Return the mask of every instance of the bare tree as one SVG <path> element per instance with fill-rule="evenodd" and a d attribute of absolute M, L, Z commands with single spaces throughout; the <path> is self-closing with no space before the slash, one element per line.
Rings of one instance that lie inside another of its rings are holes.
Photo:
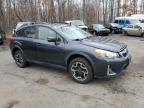
<path fill-rule="evenodd" d="M 121 16 L 125 16 L 131 14 L 137 14 L 139 9 L 141 13 L 144 13 L 144 1 L 142 0 L 140 1 L 141 3 L 140 7 L 137 2 L 139 1 L 137 0 L 88 0 L 77 0 L 79 1 L 73 0 L 0 0 L 0 27 L 2 27 L 5 29 L 11 29 L 15 26 L 17 22 L 24 21 L 43 21 L 47 22 L 62 21 L 74 19 L 79 19 L 84 20 L 85 24 L 98 23 L 102 23 L 111 22 L 114 17 Z"/>

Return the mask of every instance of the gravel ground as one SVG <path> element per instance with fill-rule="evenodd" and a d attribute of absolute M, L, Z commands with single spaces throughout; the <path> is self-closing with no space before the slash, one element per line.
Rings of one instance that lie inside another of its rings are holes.
<path fill-rule="evenodd" d="M 100 80 L 96 79 L 92 82 L 88 84 L 83 85 L 75 82 L 71 79 L 68 73 L 62 70 L 52 68 L 44 66 L 36 65 L 33 64 L 26 68 L 22 69 L 17 67 L 11 55 L 8 47 L 0 45 L 0 108 L 143 108 L 144 106 L 144 42 L 142 38 L 136 37 L 130 37 L 119 35 L 113 35 L 109 37 L 120 41 L 127 44 L 130 51 L 133 57 L 131 65 L 125 70 L 125 74 L 113 79 L 109 80 Z"/>

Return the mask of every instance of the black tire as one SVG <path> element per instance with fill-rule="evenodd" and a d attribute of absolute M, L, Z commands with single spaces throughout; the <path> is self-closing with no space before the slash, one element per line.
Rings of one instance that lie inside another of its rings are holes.
<path fill-rule="evenodd" d="M 26 67 L 28 63 L 25 58 L 21 51 L 20 50 L 16 50 L 18 51 L 15 51 L 14 56 L 15 61 L 18 67 L 22 68 Z"/>
<path fill-rule="evenodd" d="M 144 33 L 140 36 L 144 38 Z"/>
<path fill-rule="evenodd" d="M 96 36 L 97 35 L 96 31 L 93 31 L 93 35 Z"/>
<path fill-rule="evenodd" d="M 88 83 L 93 80 L 93 73 L 92 68 L 90 64 L 86 59 L 82 58 L 76 58 L 72 60 L 69 65 L 68 70 L 71 76 L 75 81 L 79 83 L 84 84 Z"/>
<path fill-rule="evenodd" d="M 129 36 L 127 35 L 129 34 L 125 31 L 123 31 L 123 35 Z"/>
<path fill-rule="evenodd" d="M 1 43 L 0 41 L 0 45 L 2 45 L 3 44 L 3 40 Z"/>

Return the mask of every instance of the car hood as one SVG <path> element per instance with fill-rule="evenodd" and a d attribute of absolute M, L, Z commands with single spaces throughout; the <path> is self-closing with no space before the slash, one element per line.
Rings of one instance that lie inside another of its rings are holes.
<path fill-rule="evenodd" d="M 114 29 L 114 27 L 118 28 L 122 28 L 119 26 L 112 26 Z"/>
<path fill-rule="evenodd" d="M 101 31 L 109 31 L 109 29 L 105 28 L 94 28 L 94 30 Z"/>
<path fill-rule="evenodd" d="M 84 25 L 79 25 L 78 27 L 82 29 L 84 28 L 85 29 L 89 28 L 88 27 Z"/>
<path fill-rule="evenodd" d="M 115 40 L 104 37 L 91 37 L 93 38 L 83 40 L 80 42 L 81 44 L 93 47 L 100 49 L 101 49 L 114 52 L 119 52 L 126 48 L 127 46 L 128 45 L 119 42 Z"/>

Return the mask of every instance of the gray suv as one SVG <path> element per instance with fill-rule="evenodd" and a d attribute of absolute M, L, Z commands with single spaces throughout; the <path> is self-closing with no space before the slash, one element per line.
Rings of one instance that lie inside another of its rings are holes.
<path fill-rule="evenodd" d="M 82 30 L 74 26 L 65 24 L 55 23 L 52 24 L 48 23 L 33 23 L 28 25 L 22 26 L 15 31 L 12 38 L 11 37 L 10 47 L 12 55 L 18 67 L 22 68 L 26 67 L 29 63 L 33 63 L 50 65 L 50 66 L 62 68 L 68 71 L 73 79 L 78 82 L 81 83 L 87 83 L 94 79 L 95 78 L 109 78 L 117 76 L 121 74 L 123 70 L 127 68 L 131 60 L 131 55 L 130 55 L 126 45 L 117 41 L 103 37 L 98 37 L 94 36 L 89 33 Z"/>

